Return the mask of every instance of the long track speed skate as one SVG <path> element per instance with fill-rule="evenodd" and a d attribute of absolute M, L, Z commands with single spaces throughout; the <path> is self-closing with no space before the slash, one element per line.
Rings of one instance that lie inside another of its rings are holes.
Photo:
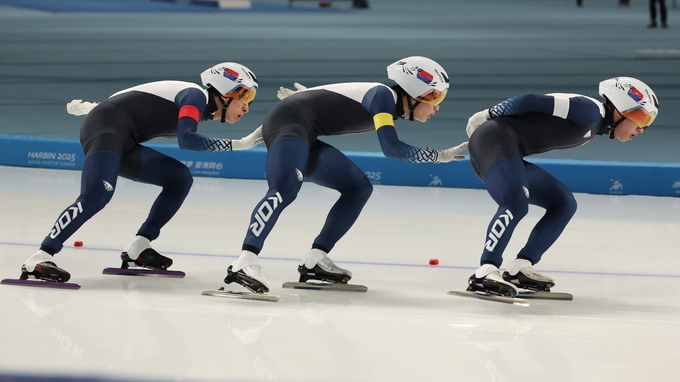
<path fill-rule="evenodd" d="M 364 285 L 348 284 L 352 276 L 351 272 L 335 265 L 332 260 L 323 253 L 323 255 L 317 255 L 318 259 L 311 270 L 305 263 L 298 265 L 298 271 L 300 275 L 299 282 L 284 282 L 282 288 L 335 291 L 354 292 L 366 293 L 368 288 Z"/>
<path fill-rule="evenodd" d="M 574 295 L 567 293 L 552 292 L 551 289 L 555 284 L 554 280 L 535 271 L 530 265 L 519 270 L 516 275 L 512 275 L 506 270 L 502 276 L 505 281 L 513 284 L 520 290 L 517 297 L 528 299 L 538 299 L 559 300 L 572 301 Z"/>
<path fill-rule="evenodd" d="M 503 296 L 480 292 L 475 292 L 459 290 L 449 290 L 447 294 L 460 296 L 465 297 L 470 297 L 478 299 L 509 304 L 526 307 L 530 306 L 530 302 L 522 298 Z"/>
<path fill-rule="evenodd" d="M 214 290 L 203 290 L 202 295 L 208 296 L 223 297 L 239 299 L 254 300 L 261 301 L 274 302 L 278 302 L 280 298 L 277 295 L 251 292 L 226 290 L 223 286 L 218 289 Z"/>
<path fill-rule="evenodd" d="M 211 296 L 262 301 L 274 302 L 278 302 L 280 298 L 276 295 L 268 294 L 269 289 L 263 281 L 257 279 L 261 277 L 259 273 L 259 263 L 253 263 L 249 266 L 254 267 L 247 272 L 243 267 L 234 273 L 233 269 L 234 265 L 230 265 L 227 270 L 227 275 L 223 281 L 228 284 L 235 283 L 240 285 L 249 290 L 248 292 L 227 290 L 223 287 L 215 290 L 204 290 L 201 295 Z"/>
<path fill-rule="evenodd" d="M 3 279 L 0 283 L 11 285 L 30 286 L 54 288 L 67 289 L 78 289 L 81 287 L 79 284 L 66 282 L 70 279 L 70 274 L 66 271 L 60 268 L 53 261 L 47 261 L 36 264 L 35 268 L 31 273 L 25 268 L 27 267 L 22 266 L 22 273 L 18 279 Z M 29 279 L 29 276 L 34 278 L 36 279 Z"/>
<path fill-rule="evenodd" d="M 305 282 L 284 282 L 282 285 L 283 288 L 295 289 L 318 290 L 334 291 L 353 292 L 358 292 L 363 293 L 367 292 L 368 288 L 363 285 L 343 283 L 334 283 L 320 282 L 312 280 Z"/>
<path fill-rule="evenodd" d="M 448 294 L 475 298 L 484 300 L 504 303 L 528 307 L 530 302 L 521 298 L 517 298 L 517 289 L 510 283 L 502 279 L 500 274 L 497 270 L 482 277 L 477 277 L 474 273 L 468 280 L 468 287 L 466 291 L 458 290 L 450 290 Z"/>
<path fill-rule="evenodd" d="M 185 277 L 185 273 L 181 271 L 176 271 L 166 270 L 174 263 L 171 259 L 160 254 L 151 248 L 147 248 L 139 255 L 138 259 L 134 260 L 129 257 L 127 252 L 121 253 L 122 264 L 120 268 L 105 268 L 102 273 L 109 275 L 142 276 L 152 276 L 182 278 Z"/>

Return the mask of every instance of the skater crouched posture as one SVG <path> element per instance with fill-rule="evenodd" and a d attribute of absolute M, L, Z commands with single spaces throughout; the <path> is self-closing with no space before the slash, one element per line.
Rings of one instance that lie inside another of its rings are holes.
<path fill-rule="evenodd" d="M 143 84 L 116 93 L 101 104 L 73 102 L 68 105 L 69 113 L 78 115 L 87 114 L 80 131 L 80 139 L 85 155 L 81 179 L 81 193 L 74 203 L 64 210 L 41 245 L 40 250 L 30 257 L 22 267 L 21 280 L 31 276 L 41 280 L 65 282 L 70 278 L 69 273 L 53 264 L 53 255 L 61 250 L 65 241 L 79 228 L 109 202 L 114 192 L 118 175 L 134 181 L 161 186 L 162 191 L 153 204 L 147 219 L 139 230 L 136 237 L 123 251 L 122 258 L 132 265 L 153 269 L 167 269 L 173 261 L 151 249 L 150 242 L 158 237 L 161 229 L 178 211 L 189 191 L 193 182 L 189 169 L 179 161 L 139 144 L 153 138 L 177 136 L 180 148 L 201 151 L 218 151 L 248 149 L 261 142 L 259 127 L 253 134 L 240 140 L 219 139 L 202 136 L 196 132 L 199 122 L 216 119 L 231 123 L 239 121 L 248 111 L 258 86 L 256 77 L 248 68 L 236 63 L 221 63 L 201 73 L 201 79 L 207 90 L 195 84 L 177 81 L 162 81 Z"/>
<path fill-rule="evenodd" d="M 534 271 L 533 266 L 540 261 L 542 255 L 558 238 L 576 211 L 576 201 L 565 185 L 536 165 L 523 160 L 524 156 L 583 145 L 598 135 L 608 134 L 611 139 L 617 138 L 624 143 L 643 132 L 654 120 L 658 112 L 658 100 L 652 89 L 640 80 L 627 77 L 607 79 L 599 84 L 599 93 L 604 99 L 604 104 L 592 98 L 575 94 L 520 95 L 504 101 L 489 109 L 478 112 L 469 119 L 467 129 L 471 162 L 473 169 L 499 207 L 487 228 L 480 268 L 470 277 L 468 290 L 515 297 L 519 288 L 543 291 L 549 291 L 555 280 Z M 533 229 L 525 246 L 508 266 L 502 277 L 499 271 L 503 253 L 517 224 L 527 213 L 530 204 L 545 208 L 546 212 Z"/>
<path fill-rule="evenodd" d="M 352 276 L 350 272 L 335 265 L 327 255 L 338 241 L 352 226 L 372 193 L 372 186 L 365 174 L 339 150 L 317 139 L 318 136 L 366 132 L 376 130 L 384 154 L 388 157 L 414 163 L 433 162 L 437 163 L 463 159 L 458 153 L 466 148 L 466 143 L 446 150 L 414 147 L 399 141 L 393 122 L 399 117 L 425 122 L 437 111 L 449 88 L 449 78 L 443 68 L 432 60 L 424 57 L 409 57 L 387 66 L 388 77 L 398 84 L 390 88 L 382 83 L 343 83 L 320 86 L 307 89 L 297 84 L 298 92 L 281 88 L 280 99 L 289 94 L 270 111 L 263 123 L 263 137 L 268 149 L 266 172 L 269 190 L 253 211 L 240 257 L 228 267 L 226 283 L 236 282 L 255 292 L 266 293 L 269 289 L 268 282 L 261 275 L 257 256 L 282 211 L 294 201 L 305 179 L 322 186 L 339 191 L 341 195 L 330 211 L 322 229 L 298 268 L 301 282 L 313 279 L 337 283 L 347 282 Z"/>

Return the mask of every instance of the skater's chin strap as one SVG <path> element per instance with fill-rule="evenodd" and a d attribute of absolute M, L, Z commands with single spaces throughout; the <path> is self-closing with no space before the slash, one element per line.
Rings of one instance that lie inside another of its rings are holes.
<path fill-rule="evenodd" d="M 422 102 L 416 100 L 414 105 L 411 102 L 412 98 L 407 94 L 406 96 L 409 113 L 409 120 L 412 121 L 414 120 L 414 112 L 415 108 Z"/>
<path fill-rule="evenodd" d="M 397 93 L 397 99 L 402 99 L 402 101 L 397 103 L 397 107 L 402 110 L 396 110 L 397 113 L 402 112 L 404 113 L 395 115 L 401 115 L 402 118 L 406 118 L 407 113 L 406 109 L 408 109 L 408 119 L 413 122 L 414 118 L 414 111 L 416 107 L 420 104 L 420 101 L 415 100 L 415 104 L 412 104 L 412 99 L 399 85 L 395 85 L 391 89 Z M 405 108 L 403 100 L 404 96 L 406 100 L 406 105 L 409 108 Z"/>
<path fill-rule="evenodd" d="M 611 102 L 607 100 L 606 107 L 605 124 L 608 120 L 612 122 L 606 125 L 605 126 L 605 131 L 607 132 L 610 139 L 615 139 L 615 130 L 619 124 L 623 122 L 626 118 L 622 116 L 615 122 L 613 121 L 614 117 L 614 112 L 616 111 L 615 107 Z"/>
<path fill-rule="evenodd" d="M 626 119 L 625 117 L 621 117 L 619 120 L 606 126 L 606 127 L 608 131 L 610 140 L 615 138 L 615 131 L 616 127 Z"/>
<path fill-rule="evenodd" d="M 210 86 L 209 90 L 212 94 L 216 95 L 218 100 L 221 102 L 222 109 L 221 116 L 221 123 L 225 123 L 226 121 L 226 112 L 228 107 L 232 101 L 234 99 L 230 98 L 226 98 L 226 101 L 223 95 L 218 92 L 215 88 L 211 87 Z"/>

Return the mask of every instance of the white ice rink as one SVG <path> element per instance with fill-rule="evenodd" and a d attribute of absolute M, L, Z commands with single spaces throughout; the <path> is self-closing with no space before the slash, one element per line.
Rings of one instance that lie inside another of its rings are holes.
<path fill-rule="evenodd" d="M 334 261 L 355 273 L 352 282 L 368 286 L 367 294 L 281 289 L 283 281 L 297 281 L 297 264 L 316 235 L 337 194 L 307 183 L 295 203 L 285 211 L 260 254 L 264 273 L 281 299 L 275 303 L 200 296 L 202 290 L 221 287 L 227 267 L 238 255 L 252 209 L 267 189 L 264 181 L 197 178 L 187 202 L 153 245 L 174 259 L 173 269 L 186 271 L 184 279 L 148 278 L 102 275 L 102 268 L 120 266 L 119 252 L 132 239 L 159 189 L 121 179 L 113 201 L 70 239 L 54 260 L 73 275 L 71 281 L 83 285 L 79 291 L 1 285 L 0 373 L 93 378 L 90 380 L 250 381 L 680 381 L 680 199 L 632 196 L 575 195 L 580 206 L 574 220 L 536 268 L 557 280 L 554 290 L 573 293 L 574 301 L 533 301 L 528 308 L 446 295 L 448 289 L 462 289 L 478 264 L 485 228 L 496 207 L 484 190 L 378 186 L 357 223 L 331 254 Z M 69 171 L 0 167 L 0 278 L 18 278 L 21 264 L 35 251 L 60 212 L 79 194 L 79 171 Z M 518 228 L 506 253 L 507 261 L 522 247 L 541 211 L 534 207 Z M 76 239 L 85 242 L 82 250 L 72 247 Z M 428 266 L 429 258 L 438 258 L 440 266 Z"/>

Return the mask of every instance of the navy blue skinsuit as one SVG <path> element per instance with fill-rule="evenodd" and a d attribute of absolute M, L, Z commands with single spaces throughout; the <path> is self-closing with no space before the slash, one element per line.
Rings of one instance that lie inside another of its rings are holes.
<path fill-rule="evenodd" d="M 322 186 L 337 190 L 341 195 L 330 211 L 320 234 L 315 239 L 312 247 L 329 252 L 340 238 L 352 227 L 372 192 L 372 186 L 365 174 L 339 150 L 319 140 L 317 136 L 367 132 L 376 130 L 384 154 L 388 157 L 414 163 L 437 161 L 437 152 L 430 148 L 419 148 L 405 144 L 398 139 L 393 121 L 404 114 L 396 92 L 387 86 L 379 83 L 342 83 L 311 88 L 288 97 L 276 105 L 265 118 L 263 125 L 263 137 L 269 150 L 266 165 L 266 173 L 269 189 L 265 196 L 254 209 L 242 249 L 259 254 L 267 237 L 283 209 L 294 201 L 305 179 Z"/>
<path fill-rule="evenodd" d="M 199 121 L 210 120 L 217 107 L 212 96 L 196 84 L 177 81 L 160 81 L 141 85 L 118 92 L 89 112 L 82 125 L 80 132 L 80 139 L 86 156 L 82 170 L 80 195 L 73 204 L 64 210 L 41 245 L 41 249 L 50 254 L 59 252 L 68 238 L 109 202 L 114 192 L 118 175 L 134 181 L 161 186 L 162 191 L 153 204 L 147 219 L 137 233 L 153 241 L 159 236 L 160 230 L 174 215 L 181 206 L 193 183 L 193 179 L 188 168 L 177 160 L 139 144 L 157 137 L 177 137 L 180 148 L 203 151 L 214 151 L 231 150 L 231 140 L 206 137 L 196 133 Z"/>
<path fill-rule="evenodd" d="M 469 138 L 469 149 L 472 168 L 485 185 L 486 189 L 499 206 L 487 229 L 481 263 L 501 266 L 503 253 L 517 224 L 527 214 L 529 203 L 546 209 L 545 214 L 535 226 L 526 244 L 517 257 L 536 264 L 544 253 L 558 238 L 576 211 L 576 201 L 565 185 L 541 168 L 524 160 L 524 157 L 553 150 L 577 147 L 588 142 L 596 136 L 604 134 L 611 119 L 600 102 L 585 96 L 558 93 L 546 95 L 527 94 L 510 98 L 489 109 L 491 119 L 480 125 Z"/>

